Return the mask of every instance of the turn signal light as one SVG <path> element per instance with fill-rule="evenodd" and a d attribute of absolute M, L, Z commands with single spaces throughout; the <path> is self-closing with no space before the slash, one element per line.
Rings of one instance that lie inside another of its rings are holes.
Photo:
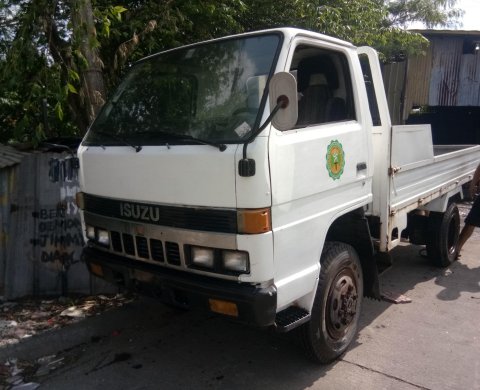
<path fill-rule="evenodd" d="M 92 273 L 97 276 L 102 277 L 103 277 L 103 270 L 101 266 L 97 264 L 93 263 L 90 263 L 90 269 L 91 273 Z"/>
<path fill-rule="evenodd" d="M 237 305 L 235 303 L 221 300 L 213 299 L 209 299 L 209 303 L 210 309 L 213 312 L 230 316 L 237 317 L 238 317 L 239 314 Z"/>
<path fill-rule="evenodd" d="M 258 234 L 267 232 L 271 230 L 271 208 L 263 208 L 261 209 L 248 209 L 238 210 L 237 214 L 237 218 L 238 232 L 241 234 Z"/>

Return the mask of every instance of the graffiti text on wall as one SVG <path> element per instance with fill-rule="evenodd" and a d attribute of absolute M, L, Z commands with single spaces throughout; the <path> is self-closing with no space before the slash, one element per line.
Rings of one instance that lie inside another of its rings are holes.
<path fill-rule="evenodd" d="M 81 223 L 77 216 L 69 219 L 65 205 L 63 202 L 62 207 L 49 209 L 42 209 L 33 214 L 37 227 L 37 233 L 36 238 L 31 239 L 32 245 L 39 247 L 41 250 L 40 260 L 45 263 L 60 263 L 64 268 L 68 268 L 72 265 L 79 262 L 75 257 L 75 251 L 82 246 L 84 242 L 81 227 Z"/>
<path fill-rule="evenodd" d="M 54 158 L 50 159 L 49 164 L 49 178 L 51 182 L 60 182 L 78 180 L 79 161 L 77 157 L 71 157 L 60 159 Z"/>

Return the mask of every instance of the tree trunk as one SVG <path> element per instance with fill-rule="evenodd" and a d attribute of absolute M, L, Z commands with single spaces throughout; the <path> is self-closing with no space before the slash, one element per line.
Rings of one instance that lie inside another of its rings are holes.
<path fill-rule="evenodd" d="M 95 118 L 105 101 L 106 92 L 102 70 L 103 64 L 98 54 L 98 50 L 95 44 L 97 41 L 91 0 L 73 0 L 72 13 L 72 21 L 74 33 L 74 43 L 79 49 L 86 61 L 86 68 L 80 70 L 82 85 L 80 91 L 80 95 L 83 99 L 86 115 L 90 124 Z M 87 129 L 81 129 L 83 133 Z"/>

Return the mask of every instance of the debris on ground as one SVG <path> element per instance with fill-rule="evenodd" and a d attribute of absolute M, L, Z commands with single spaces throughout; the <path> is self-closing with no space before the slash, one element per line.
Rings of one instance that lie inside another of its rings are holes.
<path fill-rule="evenodd" d="M 54 355 L 50 355 L 39 358 L 34 361 L 21 360 L 14 358 L 10 358 L 4 363 L 0 363 L 0 389 L 17 390 L 36 390 L 40 385 L 39 381 L 45 376 L 61 367 L 65 364 L 65 357 Z"/>
<path fill-rule="evenodd" d="M 67 325 L 80 321 L 85 318 L 97 315 L 112 308 L 120 307 L 135 300 L 136 296 L 117 294 L 110 296 L 105 295 L 89 296 L 63 297 L 51 299 L 25 298 L 10 302 L 5 302 L 0 296 L 0 348 L 17 343 L 24 339 L 43 332 L 61 328 Z M 36 390 L 40 385 L 35 381 L 64 365 L 64 357 L 53 355 L 41 357 L 35 361 L 21 361 L 15 358 L 10 358 L 4 362 L 0 362 L 0 390 Z"/>
<path fill-rule="evenodd" d="M 134 297 L 121 294 L 117 294 L 109 297 L 105 295 L 72 297 L 63 297 L 49 300 L 34 298 L 28 298 L 22 299 L 12 302 L 0 302 L 0 348 L 6 345 L 17 343 L 23 339 L 48 330 L 60 328 L 72 323 L 80 321 L 84 318 L 99 314 L 111 308 L 120 307 L 134 300 Z"/>
<path fill-rule="evenodd" d="M 453 274 L 453 271 L 449 269 L 445 269 L 447 270 L 444 270 L 442 275 L 446 277 L 447 277 Z"/>
<path fill-rule="evenodd" d="M 25 379 L 32 375 L 33 369 L 33 365 L 27 362 L 21 362 L 16 359 L 12 358 L 3 363 L 0 363 L 0 389 L 19 390 L 34 390 L 38 388 L 41 384 Z"/>
<path fill-rule="evenodd" d="M 381 295 L 382 299 L 385 301 L 397 304 L 409 303 L 413 301 L 405 295 L 389 291 L 383 291 Z"/>
<path fill-rule="evenodd" d="M 459 214 L 462 220 L 467 216 L 470 210 L 473 203 L 473 201 L 465 201 L 461 203 L 458 203 L 457 205 L 459 210 Z"/>

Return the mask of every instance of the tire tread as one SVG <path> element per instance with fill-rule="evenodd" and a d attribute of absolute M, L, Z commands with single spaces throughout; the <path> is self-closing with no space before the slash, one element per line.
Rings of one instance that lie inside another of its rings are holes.
<path fill-rule="evenodd" d="M 350 245 L 340 242 L 330 241 L 332 242 L 326 242 L 322 251 L 320 262 L 321 262 L 321 269 L 319 277 L 317 292 L 314 302 L 314 306 L 318 304 L 318 288 L 326 283 L 328 275 L 326 271 L 341 253 L 345 251 L 356 253 Z M 316 363 L 327 364 L 334 360 L 339 356 L 336 354 L 318 354 L 315 350 L 311 340 L 311 321 L 310 321 L 298 328 L 300 342 L 308 358 Z M 359 259 L 357 255 L 358 265 L 360 265 Z M 362 296 L 363 291 L 359 292 Z M 340 354 L 341 356 L 345 351 Z"/>

